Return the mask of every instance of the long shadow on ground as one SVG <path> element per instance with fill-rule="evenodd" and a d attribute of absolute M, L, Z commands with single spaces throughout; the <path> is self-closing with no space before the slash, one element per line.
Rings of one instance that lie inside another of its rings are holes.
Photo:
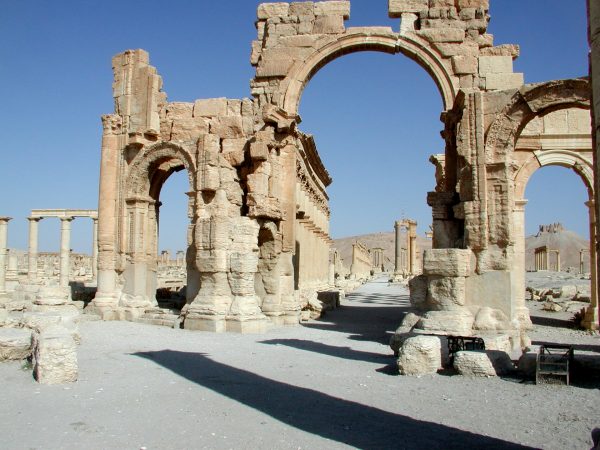
<path fill-rule="evenodd" d="M 133 353 L 139 357 L 146 358 L 197 384 L 250 407 L 298 429 L 354 447 L 365 449 L 400 448 L 409 449 L 460 449 L 469 448 L 508 449 L 527 448 L 520 445 L 494 438 L 480 435 L 439 424 L 423 421 L 335 397 L 310 389 L 298 387 L 263 377 L 256 374 L 214 361 L 203 354 L 163 350 L 162 351 Z"/>
<path fill-rule="evenodd" d="M 298 349 L 327 355 L 337 357 L 348 360 L 354 360 L 385 364 L 389 363 L 390 356 L 381 353 L 367 352 L 356 350 L 349 347 L 344 347 L 334 346 L 309 340 L 295 339 L 272 339 L 259 342 L 263 344 L 276 345 L 283 345 Z"/>
<path fill-rule="evenodd" d="M 408 295 L 399 295 L 395 293 L 363 293 L 359 290 L 348 295 L 340 308 L 327 312 L 320 320 L 304 324 L 305 327 L 351 334 L 349 339 L 378 342 L 385 345 L 389 344 L 389 338 L 400 324 L 405 314 L 411 310 Z"/>

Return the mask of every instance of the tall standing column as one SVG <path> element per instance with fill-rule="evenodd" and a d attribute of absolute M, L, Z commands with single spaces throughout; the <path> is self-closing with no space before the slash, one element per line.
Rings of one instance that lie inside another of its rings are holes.
<path fill-rule="evenodd" d="M 411 276 L 415 276 L 417 271 L 416 268 L 416 257 L 417 253 L 416 242 L 416 222 L 410 222 L 408 231 L 409 241 L 410 255 L 409 253 L 410 262 L 409 271 Z"/>
<path fill-rule="evenodd" d="M 8 222 L 12 219 L 9 217 L 0 217 L 0 300 L 4 300 L 8 298 L 8 295 L 6 291 L 6 267 L 7 245 L 7 236 Z"/>
<path fill-rule="evenodd" d="M 116 268 L 117 255 L 118 211 L 119 207 L 118 198 L 119 150 L 123 148 L 125 139 L 122 128 L 122 117 L 115 114 L 102 116 L 103 131 L 101 155 L 98 213 L 98 258 L 97 291 L 91 305 L 105 318 L 118 307 L 117 279 Z"/>
<path fill-rule="evenodd" d="M 75 218 L 71 217 L 61 217 L 61 227 L 60 250 L 60 273 L 59 284 L 61 288 L 69 288 L 70 260 L 70 245 L 71 221 Z"/>
<path fill-rule="evenodd" d="M 94 218 L 93 221 L 93 235 L 92 258 L 92 269 L 93 279 L 95 280 L 97 279 L 98 259 L 98 219 Z"/>
<path fill-rule="evenodd" d="M 514 315 L 522 329 L 526 329 L 531 328 L 532 324 L 530 319 L 529 310 L 526 306 L 525 293 L 525 255 L 526 251 L 525 240 L 525 207 L 528 201 L 524 199 L 516 200 L 513 212 L 513 235 L 515 239 L 514 254 L 514 267 L 513 272 L 515 279 L 515 287 L 513 304 L 514 310 Z M 536 252 L 536 259 L 539 255 Z"/>
<path fill-rule="evenodd" d="M 590 254 L 590 265 L 591 281 L 590 304 L 587 309 L 582 324 L 585 328 L 593 330 L 599 329 L 599 322 L 600 316 L 598 306 L 598 295 L 596 252 L 595 244 L 596 240 L 595 200 L 591 200 L 585 203 L 588 208 L 589 214 Z"/>
<path fill-rule="evenodd" d="M 401 238 L 401 221 L 396 221 L 394 225 L 395 231 L 395 274 L 400 274 L 402 270 L 401 253 L 402 255 Z"/>
<path fill-rule="evenodd" d="M 38 246 L 38 227 L 39 221 L 43 218 L 39 217 L 28 217 L 29 225 L 29 235 L 28 258 L 28 281 L 31 283 L 35 283 L 37 279 Z"/>

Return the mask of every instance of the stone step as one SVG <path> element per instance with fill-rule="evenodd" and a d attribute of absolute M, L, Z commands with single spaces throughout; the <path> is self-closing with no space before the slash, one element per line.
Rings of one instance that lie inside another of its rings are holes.
<path fill-rule="evenodd" d="M 137 323 L 142 323 L 159 326 L 164 326 L 172 328 L 179 328 L 179 314 L 157 313 L 147 313 L 133 321 Z"/>

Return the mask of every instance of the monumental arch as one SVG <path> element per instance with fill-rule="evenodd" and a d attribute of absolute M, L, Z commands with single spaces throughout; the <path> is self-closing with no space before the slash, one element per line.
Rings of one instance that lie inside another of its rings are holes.
<path fill-rule="evenodd" d="M 588 82 L 582 79 L 523 86 L 523 74 L 513 73 L 512 65 L 519 52 L 517 45 L 495 45 L 487 32 L 489 0 L 390 0 L 388 14 L 400 20 L 398 32 L 386 27 L 345 28 L 344 22 L 350 15 L 349 1 L 270 3 L 259 5 L 250 61 L 257 71 L 251 85 L 252 99 L 201 99 L 192 103 L 168 102 L 159 76 L 143 50 L 129 50 L 113 58 L 115 113 L 103 117 L 102 163 L 99 205 L 99 253 L 98 292 L 90 307 L 107 319 L 134 319 L 155 303 L 157 199 L 161 184 L 173 170 L 185 169 L 189 173 L 188 302 L 182 313 L 184 328 L 219 331 L 262 331 L 268 323 L 296 324 L 303 299 L 328 286 L 329 232 L 329 208 L 326 188 L 332 181 L 320 159 L 313 137 L 298 131 L 298 108 L 303 89 L 313 75 L 328 62 L 353 51 L 377 51 L 406 55 L 419 64 L 436 83 L 445 105 L 441 115 L 446 148 L 437 173 L 435 190 L 427 195 L 433 218 L 433 249 L 424 254 L 424 274 L 411 282 L 411 299 L 422 315 L 417 327 L 426 332 L 471 334 L 475 330 L 510 331 L 515 339 L 529 323 L 528 311 L 518 293 L 525 288 L 515 268 L 515 173 L 514 142 L 530 119 L 566 107 L 589 107 Z"/>

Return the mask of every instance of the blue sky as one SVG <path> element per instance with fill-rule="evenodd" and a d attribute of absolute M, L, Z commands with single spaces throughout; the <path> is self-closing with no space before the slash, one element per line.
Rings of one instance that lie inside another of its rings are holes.
<path fill-rule="evenodd" d="M 0 93 L 5 105 L 0 110 L 2 173 L 0 180 L 0 214 L 14 217 L 9 226 L 9 247 L 27 248 L 27 216 L 32 208 L 97 208 L 101 127 L 100 115 L 113 111 L 111 56 L 128 48 L 145 48 L 164 81 L 164 88 L 170 101 L 192 101 L 197 98 L 223 97 L 248 98 L 253 69 L 249 64 L 250 44 L 256 35 L 254 24 L 258 1 L 150 0 L 55 0 L 2 1 L 0 53 Z M 304 93 L 300 107 L 303 131 L 314 134 L 321 155 L 335 182 L 329 190 L 332 208 L 331 235 L 337 237 L 392 230 L 394 220 L 402 216 L 417 219 L 421 233 L 427 228 L 432 218 L 424 197 L 434 186 L 433 166 L 427 162 L 429 154 L 444 152 L 439 117 L 442 107 L 440 96 L 430 77 L 418 65 L 401 55 L 362 53 L 345 56 L 327 65 L 313 78 Z M 515 63 L 515 71 L 524 72 L 526 83 L 582 76 L 587 73 L 585 0 L 491 0 L 491 23 L 488 31 L 495 35 L 495 44 L 516 43 L 521 45 L 521 56 Z M 544 168 L 534 175 L 527 189 L 527 233 L 534 233 L 538 224 L 560 221 L 578 233 L 587 235 L 586 193 L 580 180 L 565 168 Z M 186 220 L 185 177 L 176 173 L 165 185 L 162 196 L 160 248 L 184 249 Z M 399 29 L 399 20 L 387 19 L 387 0 L 352 0 L 349 26 L 386 25 Z M 43 252 L 59 250 L 59 221 L 50 219 L 40 223 L 40 248 Z M 80 219 L 73 221 L 73 250 L 91 251 L 91 222 Z"/>

